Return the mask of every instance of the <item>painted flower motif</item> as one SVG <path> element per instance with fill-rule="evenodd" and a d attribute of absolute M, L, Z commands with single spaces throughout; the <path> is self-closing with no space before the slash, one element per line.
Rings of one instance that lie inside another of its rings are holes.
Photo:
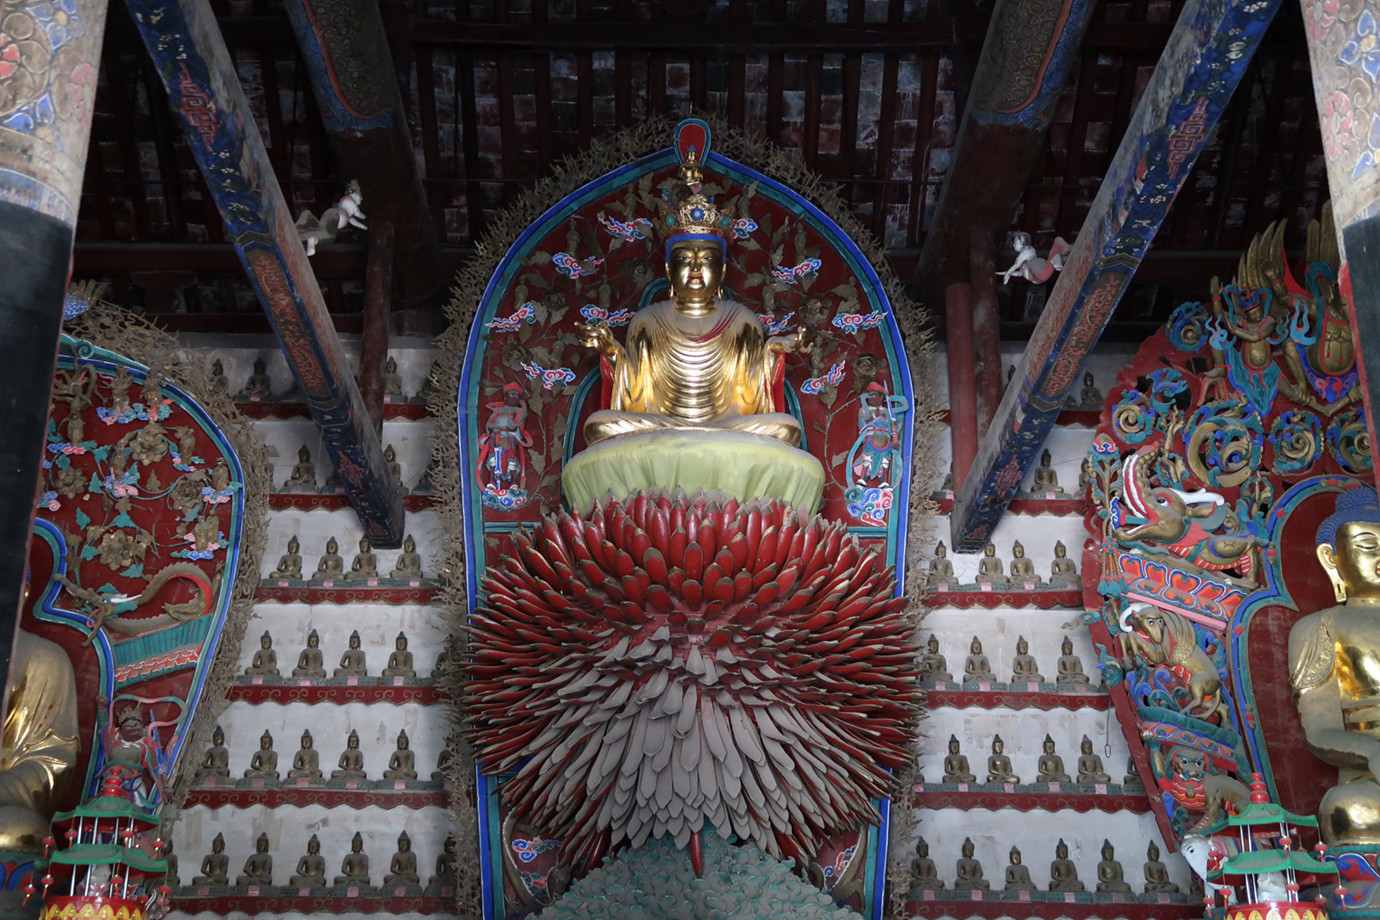
<path fill-rule="evenodd" d="M 55 51 L 73 38 L 84 33 L 78 12 L 76 0 L 51 0 L 51 2 L 36 5 L 28 9 L 39 22 L 50 41 Z"/>
<path fill-rule="evenodd" d="M 21 56 L 19 46 L 8 34 L 0 33 L 0 81 L 8 79 L 19 69 Z"/>
<path fill-rule="evenodd" d="M 1373 83 L 1380 79 L 1380 24 L 1368 9 L 1363 10 L 1357 22 L 1351 38 L 1345 45 L 1337 58 L 1341 63 L 1361 69 Z"/>
<path fill-rule="evenodd" d="M 1350 99 L 1344 91 L 1334 91 L 1325 101 L 1322 112 L 1321 123 L 1326 155 L 1330 161 L 1336 161 L 1340 159 L 1354 135 L 1355 117 Z"/>
<path fill-rule="evenodd" d="M 58 511 L 61 507 L 60 503 L 57 499 L 57 491 L 50 490 L 43 493 L 39 500 L 39 506 L 45 508 L 50 511 Z"/>
<path fill-rule="evenodd" d="M 1310 37 L 1314 41 L 1321 41 L 1335 21 L 1340 8 L 1340 0 L 1312 0 L 1304 4 L 1304 12 L 1306 27 Z"/>

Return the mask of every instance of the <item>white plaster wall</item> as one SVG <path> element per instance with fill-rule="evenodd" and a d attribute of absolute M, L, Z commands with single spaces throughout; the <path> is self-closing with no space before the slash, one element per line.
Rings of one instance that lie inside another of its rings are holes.
<path fill-rule="evenodd" d="M 1062 838 L 1068 845 L 1069 857 L 1077 866 L 1079 877 L 1089 891 L 1096 890 L 1096 869 L 1103 839 L 1112 841 L 1116 859 L 1122 863 L 1125 879 L 1138 894 L 1144 887 L 1143 867 L 1148 841 L 1155 840 L 1171 878 L 1187 893 L 1191 871 L 1177 853 L 1167 856 L 1152 814 L 1061 811 L 1020 813 L 1007 810 L 999 812 L 946 810 L 923 813 L 915 837 L 924 836 L 941 878 L 949 888 L 956 873 L 955 866 L 965 836 L 974 842 L 974 855 L 983 864 L 984 876 L 995 890 L 1004 888 L 1004 872 L 1012 845 L 1018 847 L 1035 884 L 1046 890 L 1050 880 L 1049 863 L 1054 859 L 1056 843 Z M 1042 916 L 1056 917 L 1057 905 L 1041 905 Z M 1102 916 L 1115 917 L 1115 906 L 1102 907 Z M 1176 915 L 1186 912 L 1182 904 L 1174 909 Z"/>
<path fill-rule="evenodd" d="M 330 537 L 336 538 L 345 569 L 349 571 L 354 556 L 358 551 L 363 529 L 355 512 L 347 507 L 339 510 L 310 510 L 286 509 L 273 512 L 270 516 L 267 541 L 260 568 L 262 577 L 267 578 L 287 549 L 290 539 L 295 535 L 299 541 L 305 579 L 310 579 Z M 426 510 L 406 513 L 404 531 L 414 537 L 423 561 L 423 573 L 430 576 L 435 574 L 435 560 L 441 545 L 442 533 L 436 511 Z M 402 549 L 375 549 L 378 572 L 385 577 L 392 570 Z"/>
<path fill-rule="evenodd" d="M 242 870 L 245 859 L 254 852 L 256 838 L 263 832 L 275 843 L 270 850 L 274 858 L 272 879 L 275 885 L 286 885 L 311 836 L 317 834 L 326 864 L 328 882 L 340 873 L 342 857 L 349 853 L 354 832 L 360 831 L 370 863 L 371 883 L 380 886 L 396 848 L 399 834 L 405 830 L 417 855 L 422 884 L 434 873 L 435 861 L 442 850 L 447 831 L 446 811 L 435 806 L 419 809 L 399 808 L 329 809 L 314 805 L 297 808 L 252 808 L 190 809 L 184 812 L 172 834 L 182 882 L 189 885 L 217 833 L 223 833 L 231 883 Z"/>
<path fill-rule="evenodd" d="M 330 675 L 346 648 L 351 632 L 358 629 L 370 677 L 377 677 L 385 666 L 400 631 L 407 636 L 418 678 L 428 677 L 444 645 L 445 628 L 436 609 L 430 606 L 370 604 L 289 604 L 264 602 L 257 604 L 240 651 L 238 670 L 242 674 L 259 648 L 259 637 L 267 630 L 273 638 L 279 669 L 284 678 L 289 677 L 311 629 L 317 630 L 326 670 Z"/>
<path fill-rule="evenodd" d="M 228 706 L 221 720 L 230 757 L 231 779 L 241 779 L 265 729 L 273 736 L 279 771 L 285 777 L 305 729 L 311 731 L 314 748 L 320 753 L 320 766 L 327 779 L 337 764 L 351 730 L 358 731 L 367 777 L 369 781 L 381 780 L 400 730 L 407 730 L 410 749 L 414 751 L 418 780 L 430 780 L 450 727 L 442 707 L 417 704 L 312 704 L 300 703 L 255 705 L 237 701 Z"/>

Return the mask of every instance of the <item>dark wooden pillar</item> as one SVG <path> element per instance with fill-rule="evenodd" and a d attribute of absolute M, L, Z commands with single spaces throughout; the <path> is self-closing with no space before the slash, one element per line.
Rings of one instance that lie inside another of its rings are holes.
<path fill-rule="evenodd" d="M 1364 50 L 1357 51 L 1357 23 L 1362 15 L 1380 16 L 1380 8 L 1373 0 L 1330 9 L 1323 0 L 1302 0 L 1313 81 L 1328 172 L 1335 224 L 1343 259 L 1341 276 L 1343 293 L 1352 310 L 1352 333 L 1360 370 L 1367 427 L 1369 434 L 1374 476 L 1380 477 L 1380 440 L 1376 436 L 1376 411 L 1380 404 L 1380 149 L 1372 138 L 1380 137 L 1380 103 L 1372 89 L 1362 94 L 1358 87 L 1374 85 L 1362 69 Z"/>
<path fill-rule="evenodd" d="M 1067 394 L 1125 290 L 1246 69 L 1279 4 L 1279 0 L 1188 0 L 1136 111 L 992 423 L 983 437 L 971 472 L 955 499 L 951 522 L 953 548 L 972 553 L 982 548 L 1038 455 L 1067 398 Z"/>
<path fill-rule="evenodd" d="M 285 355 L 336 469 L 369 538 L 380 548 L 400 545 L 404 521 L 403 498 L 387 468 L 380 439 L 367 414 L 277 180 L 208 0 L 130 0 L 128 5 L 181 124 L 192 153 L 204 177 L 250 279 L 284 349 Z"/>
<path fill-rule="evenodd" d="M 384 414 L 384 372 L 390 337 L 390 303 L 393 273 L 393 230 L 391 224 L 385 221 L 375 223 L 370 227 L 360 365 L 360 387 L 366 411 L 376 432 L 381 434 Z"/>
<path fill-rule="evenodd" d="M 396 271 L 403 293 L 402 311 L 436 312 L 448 287 L 436 230 L 418 169 L 378 0 L 287 0 L 285 6 L 300 45 L 333 152 L 345 172 L 359 182 L 369 221 L 385 220 L 394 227 Z M 431 331 L 416 327 L 419 317 L 413 314 L 412 331 Z"/>
<path fill-rule="evenodd" d="M 27 29 L 28 40 L 7 42 L 13 57 L 3 57 L 10 73 L 0 72 L 8 125 L 0 130 L 0 321 L 0 364 L 6 368 L 6 386 L 0 388 L 0 493 L 7 497 L 0 505 L 0 676 L 8 674 L 14 631 L 24 586 L 51 387 L 89 137 L 107 9 L 106 0 L 77 0 L 66 29 L 51 35 L 22 9 L 0 4 L 0 39 L 9 37 L 3 29 Z M 51 121 L 40 117 L 37 110 L 43 96 L 54 109 Z"/>
<path fill-rule="evenodd" d="M 971 468 L 977 449 L 980 432 L 978 428 L 975 377 L 975 356 L 971 290 L 968 284 L 951 284 L 945 291 L 946 336 L 952 464 L 952 483 L 955 493 L 960 488 Z"/>
<path fill-rule="evenodd" d="M 975 354 L 976 416 L 978 436 L 986 432 L 1001 400 L 1004 381 L 1000 345 L 999 312 L 995 280 L 995 258 L 993 233 L 990 227 L 973 227 L 970 234 L 971 258 L 972 325 Z"/>

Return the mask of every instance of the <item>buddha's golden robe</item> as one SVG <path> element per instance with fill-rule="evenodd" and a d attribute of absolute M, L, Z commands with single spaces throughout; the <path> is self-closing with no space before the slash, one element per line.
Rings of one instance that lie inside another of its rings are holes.
<path fill-rule="evenodd" d="M 9 701 L 0 748 L 0 850 L 42 852 L 42 839 L 48 834 L 49 820 L 71 780 L 78 753 L 77 697 L 73 668 L 66 652 L 57 644 L 21 630 L 17 633 L 10 673 Z"/>
<path fill-rule="evenodd" d="M 761 324 L 752 310 L 734 301 L 718 300 L 714 308 L 699 316 L 678 310 L 674 301 L 662 301 L 638 311 L 629 328 L 624 350 L 615 357 L 610 409 L 592 413 L 583 430 L 590 445 L 614 436 L 661 429 L 733 430 L 774 437 L 792 446 L 800 445 L 801 425 L 790 415 L 773 411 L 771 392 L 772 376 L 782 355 L 769 349 Z"/>

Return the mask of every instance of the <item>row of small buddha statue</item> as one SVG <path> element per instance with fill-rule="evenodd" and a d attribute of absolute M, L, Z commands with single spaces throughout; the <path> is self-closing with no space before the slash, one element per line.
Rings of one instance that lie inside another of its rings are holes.
<path fill-rule="evenodd" d="M 1010 683 L 1042 683 L 1051 682 L 1061 686 L 1073 687 L 1093 683 L 1084 672 L 1081 660 L 1073 651 L 1072 641 L 1068 636 L 1063 639 L 1053 681 L 1047 681 L 1034 657 L 1029 653 L 1029 645 L 1023 636 L 1018 638 L 1015 655 L 1012 661 Z M 992 669 L 990 661 L 984 653 L 981 640 L 974 635 L 970 647 L 970 654 L 965 658 L 962 683 L 1000 682 L 998 676 Z M 935 682 L 951 682 L 955 679 L 948 668 L 947 659 L 941 654 L 936 636 L 931 634 L 921 655 L 921 680 Z"/>
<path fill-rule="evenodd" d="M 928 853 L 928 845 L 923 837 L 917 841 L 915 857 L 911 860 L 909 900 L 923 899 L 926 891 L 943 891 L 945 885 Z M 1115 850 L 1110 841 L 1104 839 L 1096 872 L 1096 892 L 1129 895 L 1135 890 L 1125 879 L 1122 865 L 1115 857 Z M 1083 892 L 1087 890 L 1079 876 L 1077 865 L 1069 858 L 1067 844 L 1061 838 L 1055 846 L 1055 856 L 1050 865 L 1049 892 Z M 951 890 L 958 892 L 991 889 L 981 864 L 974 856 L 974 843 L 966 837 L 956 864 L 956 874 Z M 1181 892 L 1179 886 L 1170 879 L 1167 867 L 1160 860 L 1160 850 L 1152 840 L 1147 847 L 1147 859 L 1143 866 L 1144 892 L 1148 894 L 1169 894 Z M 1006 891 L 1027 892 L 1040 890 L 1022 861 L 1020 850 L 1013 846 L 1010 851 L 1004 886 Z"/>
<path fill-rule="evenodd" d="M 256 357 L 251 374 L 244 387 L 232 397 L 237 401 L 254 402 L 288 398 L 296 391 L 295 385 L 277 397 L 273 396 L 271 379 L 266 370 L 266 361 L 261 357 Z M 396 359 L 389 354 L 385 362 L 383 376 L 383 388 L 385 399 L 392 401 L 398 401 L 407 398 L 404 393 Z M 225 394 L 229 396 L 229 384 L 221 359 L 213 361 L 212 370 L 213 383 Z"/>
<path fill-rule="evenodd" d="M 416 853 L 412 850 L 410 836 L 404 831 L 398 836 L 397 849 L 390 860 L 389 870 L 382 880 L 382 887 L 421 887 Z M 341 874 L 333 877 L 329 886 L 371 887 L 370 859 L 364 851 L 363 836 L 357 831 L 341 864 Z M 235 886 L 273 886 L 273 857 L 269 850 L 270 842 L 266 832 L 257 837 L 254 852 L 245 860 L 242 873 L 235 877 Z M 314 833 L 307 843 L 306 853 L 298 860 L 295 870 L 285 884 L 294 887 L 328 887 L 325 859 L 320 855 L 320 841 Z M 191 885 L 229 885 L 229 859 L 225 852 L 225 842 L 222 834 L 217 834 L 211 845 L 211 852 L 203 858 L 199 874 L 191 880 Z M 455 886 L 457 871 L 457 845 L 453 837 L 448 835 L 435 864 L 435 874 L 428 879 L 427 885 Z M 175 858 L 169 860 L 167 884 L 174 886 L 180 885 Z"/>
<path fill-rule="evenodd" d="M 1107 784 L 1115 781 L 1105 770 L 1101 756 L 1095 753 L 1091 739 L 1085 735 L 1081 740 L 1076 775 L 1067 773 L 1062 756 L 1056 753 L 1054 739 L 1047 734 L 1042 745 L 1042 752 L 1037 761 L 1037 784 L 1066 783 Z M 945 783 L 984 783 L 970 770 L 968 757 L 961 752 L 959 739 L 955 735 L 951 735 L 943 765 Z M 1014 771 L 1011 759 L 1004 751 L 1004 743 L 999 734 L 993 739 L 987 764 L 986 783 L 1002 783 L 1019 784 L 1023 781 Z M 1122 784 L 1132 784 L 1140 782 L 1133 763 L 1128 762 L 1128 774 L 1122 779 Z"/>
<path fill-rule="evenodd" d="M 317 568 L 311 577 L 312 581 L 336 581 L 359 582 L 380 578 L 378 558 L 368 537 L 360 537 L 359 549 L 347 570 L 336 539 L 333 535 L 327 542 L 324 554 L 320 556 Z M 412 535 L 405 537 L 403 548 L 387 580 L 412 581 L 423 579 L 422 560 Z M 281 556 L 276 567 L 267 577 L 271 580 L 303 581 L 303 563 L 298 536 L 290 537 L 286 553 Z"/>
<path fill-rule="evenodd" d="M 302 679 L 323 679 L 327 677 L 317 631 L 313 629 L 307 636 L 306 645 L 299 654 L 296 665 L 291 672 L 291 677 Z M 349 636 L 348 645 L 332 675 L 337 678 L 368 677 L 366 658 L 357 629 Z M 396 638 L 394 650 L 390 653 L 387 664 L 379 676 L 386 678 L 417 678 L 413 655 L 409 650 L 407 636 L 401 631 Z M 260 640 L 260 647 L 245 670 L 246 676 L 281 677 L 271 634 L 265 630 Z M 445 658 L 444 652 L 437 663 L 438 669 Z"/>
<path fill-rule="evenodd" d="M 338 474 L 333 471 L 326 479 L 323 486 L 318 487 L 316 467 L 309 449 L 304 443 L 299 449 L 298 458 L 282 487 L 286 492 L 334 492 L 341 487 Z M 390 476 L 398 488 L 405 489 L 401 466 L 397 459 L 396 451 L 391 443 L 384 447 L 384 460 Z M 417 488 L 422 488 L 429 480 L 433 468 L 429 466 Z"/>
<path fill-rule="evenodd" d="M 320 764 L 320 757 L 310 730 L 304 730 L 300 739 L 300 745 L 285 776 L 279 772 L 279 756 L 275 749 L 273 736 L 267 729 L 261 736 L 259 749 L 252 754 L 249 768 L 243 774 L 246 779 L 327 781 Z M 230 776 L 229 755 L 222 726 L 217 725 L 208 748 L 197 771 L 197 779 L 228 780 Z M 399 732 L 387 768 L 382 775 L 383 782 L 416 781 L 418 777 L 415 758 L 405 729 Z M 338 769 L 331 771 L 330 780 L 368 780 L 357 731 L 351 730 L 344 750 L 338 760 Z M 446 769 L 454 757 L 453 748 L 447 744 L 439 756 L 436 770 L 431 775 L 431 781 L 444 781 Z"/>
<path fill-rule="evenodd" d="M 1002 559 L 996 555 L 996 546 L 990 542 L 985 545 L 977 576 L 971 584 L 1010 585 L 1044 585 L 1044 579 L 1035 571 L 1033 562 L 1025 556 L 1024 546 L 1016 540 L 1013 544 L 1009 575 L 1004 569 Z M 1076 586 L 1081 583 L 1076 563 L 1067 556 L 1067 549 L 1061 541 L 1056 541 L 1048 584 L 1052 587 Z M 925 584 L 931 588 L 959 584 L 944 542 L 940 541 L 935 548 L 935 554 L 929 563 Z"/>

